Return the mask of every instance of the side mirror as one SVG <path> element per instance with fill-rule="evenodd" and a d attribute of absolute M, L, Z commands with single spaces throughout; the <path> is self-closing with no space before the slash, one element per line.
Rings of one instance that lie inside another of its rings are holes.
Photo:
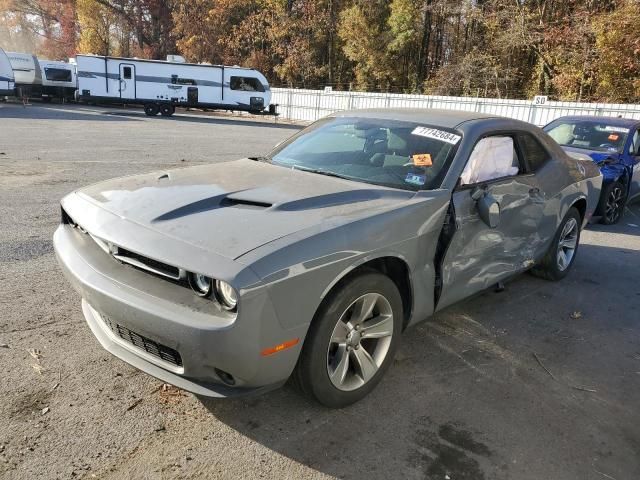
<path fill-rule="evenodd" d="M 480 217 L 485 224 L 491 228 L 497 228 L 500 222 L 500 204 L 489 194 L 487 194 L 478 200 L 476 205 Z"/>
<path fill-rule="evenodd" d="M 495 228 L 499 225 L 500 219 L 500 205 L 488 192 L 486 186 L 476 186 L 470 193 L 472 199 L 476 202 L 476 206 L 479 216 L 485 224 L 491 228 Z"/>

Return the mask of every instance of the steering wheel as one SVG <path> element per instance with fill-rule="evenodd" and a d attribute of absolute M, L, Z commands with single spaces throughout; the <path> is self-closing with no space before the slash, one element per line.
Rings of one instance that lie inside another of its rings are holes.
<path fill-rule="evenodd" d="M 599 148 L 616 148 L 616 146 L 612 144 L 608 143 L 604 143 L 599 145 Z"/>

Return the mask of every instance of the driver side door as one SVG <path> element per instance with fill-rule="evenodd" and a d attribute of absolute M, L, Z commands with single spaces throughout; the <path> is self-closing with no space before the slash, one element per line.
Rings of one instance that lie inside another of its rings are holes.
<path fill-rule="evenodd" d="M 632 136 L 631 144 L 629 152 L 634 161 L 632 177 L 630 185 L 629 198 L 637 198 L 640 194 L 640 129 L 636 129 Z"/>
<path fill-rule="evenodd" d="M 442 261 L 440 277 L 440 294 L 436 311 L 487 288 L 512 275 L 530 267 L 544 245 L 545 237 L 538 232 L 544 216 L 545 194 L 534 173 L 530 172 L 519 147 L 518 133 L 501 133 L 481 139 L 476 145 L 468 161 L 457 187 L 452 194 L 452 217 L 455 222 L 452 235 Z M 480 216 L 477 199 L 486 196 L 499 203 L 499 224 L 492 229 Z M 485 140 L 498 144 L 500 148 L 486 148 Z"/>

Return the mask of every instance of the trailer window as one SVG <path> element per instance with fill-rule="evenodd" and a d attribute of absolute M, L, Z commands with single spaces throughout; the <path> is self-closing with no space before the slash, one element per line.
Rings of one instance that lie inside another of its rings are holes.
<path fill-rule="evenodd" d="M 264 87 L 258 79 L 253 77 L 240 77 L 232 76 L 230 79 L 230 86 L 231 90 L 247 91 L 258 92 L 264 92 Z"/>
<path fill-rule="evenodd" d="M 132 71 L 131 67 L 126 66 L 124 67 L 123 68 L 123 78 L 126 79 L 131 79 L 132 77 Z"/>
<path fill-rule="evenodd" d="M 47 80 L 51 81 L 68 82 L 72 82 L 72 74 L 70 70 L 59 68 L 45 67 L 45 76 Z"/>
<path fill-rule="evenodd" d="M 177 84 L 182 85 L 197 85 L 196 81 L 193 79 L 182 78 L 178 78 L 177 80 Z"/>

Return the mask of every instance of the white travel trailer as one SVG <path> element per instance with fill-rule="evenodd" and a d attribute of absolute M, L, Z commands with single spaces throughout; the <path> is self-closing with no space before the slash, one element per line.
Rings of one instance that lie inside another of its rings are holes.
<path fill-rule="evenodd" d="M 68 100 L 73 100 L 77 89 L 76 74 L 76 65 L 60 61 L 39 60 L 42 80 L 42 97 L 43 101 L 49 101 L 53 98 Z"/>
<path fill-rule="evenodd" d="M 193 107 L 262 113 L 266 111 L 275 115 L 275 105 L 270 106 L 271 92 L 266 78 L 258 71 L 246 68 L 154 60 L 148 60 L 88 55 L 79 55 L 75 58 L 77 63 L 78 95 L 80 100 L 103 103 L 136 104 L 144 105 L 146 115 L 155 115 L 159 113 L 166 116 L 173 115 L 176 106 Z"/>
<path fill-rule="evenodd" d="M 2 48 L 0 48 L 0 97 L 9 96 L 13 96 L 15 93 L 15 83 L 13 70 L 10 62 L 6 54 Z"/>
<path fill-rule="evenodd" d="M 41 72 L 38 60 L 35 55 L 15 52 L 6 52 L 14 72 L 16 92 L 17 96 L 38 96 L 41 94 L 42 82 Z"/>

